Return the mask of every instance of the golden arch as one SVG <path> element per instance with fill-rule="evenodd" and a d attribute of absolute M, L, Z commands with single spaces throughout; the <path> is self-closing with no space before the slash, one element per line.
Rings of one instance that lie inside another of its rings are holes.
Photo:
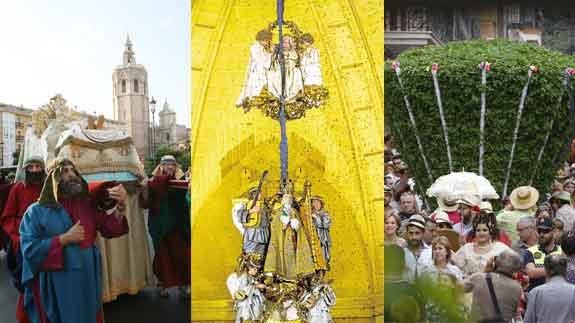
<path fill-rule="evenodd" d="M 339 0 L 326 1 L 310 0 L 286 3 L 286 16 L 315 37 L 321 56 L 325 85 L 331 92 L 328 106 L 307 112 L 306 118 L 288 123 L 290 175 L 296 182 L 296 190 L 300 190 L 306 177 L 312 182 L 312 193 L 323 195 L 333 219 L 332 236 L 334 247 L 331 277 L 338 300 L 333 312 L 338 321 L 373 322 L 373 317 L 383 312 L 383 256 L 383 103 L 380 73 L 383 66 L 383 9 L 380 1 L 365 0 L 359 11 L 355 1 Z M 231 299 L 225 287 L 225 279 L 233 269 L 241 248 L 241 239 L 231 220 L 231 201 L 256 183 L 263 169 L 270 169 L 269 191 L 275 189 L 279 174 L 279 125 L 255 110 L 247 114 L 233 106 L 244 80 L 249 48 L 258 29 L 275 16 L 275 2 L 233 1 L 194 0 L 192 11 L 192 282 L 192 320 L 229 321 L 233 319 Z"/>

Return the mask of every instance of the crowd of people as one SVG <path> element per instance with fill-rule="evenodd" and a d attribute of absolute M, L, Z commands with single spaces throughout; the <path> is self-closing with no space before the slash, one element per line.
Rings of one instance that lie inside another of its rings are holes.
<path fill-rule="evenodd" d="M 34 323 L 55 322 L 67 323 L 88 322 L 99 323 L 104 321 L 102 307 L 102 272 L 109 269 L 102 265 L 103 260 L 95 242 L 98 236 L 109 239 L 126 235 L 130 230 L 130 222 L 126 217 L 127 199 L 128 193 L 123 183 L 113 182 L 87 182 L 71 160 L 58 158 L 46 166 L 41 157 L 32 157 L 23 162 L 22 178 L 0 186 L 0 206 L 2 211 L 0 217 L 0 233 L 3 238 L 2 245 L 7 254 L 7 265 L 19 294 L 16 311 L 16 318 L 19 323 L 30 322 Z M 190 285 L 189 203 L 186 199 L 187 186 L 183 180 L 184 174 L 177 164 L 174 156 L 163 156 L 151 179 L 143 178 L 139 184 L 139 207 L 149 209 L 149 231 L 153 242 L 154 256 L 153 263 L 154 273 L 160 285 L 160 294 L 166 297 L 168 288 L 178 287 L 182 297 L 189 297 Z M 183 185 L 185 189 L 174 189 L 174 185 Z M 147 248 L 148 240 L 138 242 Z"/>
<path fill-rule="evenodd" d="M 554 183 L 544 195 L 532 186 L 517 186 L 509 196 L 501 201 L 501 210 L 497 211 L 490 202 L 471 197 L 452 199 L 448 196 L 436 199 L 437 208 L 429 209 L 425 200 L 417 194 L 415 179 L 410 176 L 409 168 L 393 145 L 391 137 L 386 135 L 385 221 L 385 321 L 402 322 L 527 322 L 570 322 L 575 320 L 575 206 L 575 168 L 568 165 L 559 171 Z M 441 291 L 447 291 L 455 302 L 436 304 L 446 295 Z M 430 281 L 436 286 L 434 295 L 421 286 Z"/>

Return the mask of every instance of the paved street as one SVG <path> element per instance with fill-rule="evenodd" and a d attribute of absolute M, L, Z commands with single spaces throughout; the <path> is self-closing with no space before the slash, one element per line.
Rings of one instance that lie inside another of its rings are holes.
<path fill-rule="evenodd" d="M 0 316 L 2 319 L 2 323 L 17 323 L 15 316 L 15 308 L 18 294 L 15 288 L 12 286 L 10 277 L 6 267 L 5 253 L 2 251 L 0 251 Z"/>
<path fill-rule="evenodd" d="M 124 295 L 120 297 L 115 301 L 104 305 L 106 323 L 114 323 L 135 322 L 144 323 L 148 322 L 185 323 L 190 322 L 189 317 L 190 313 L 189 301 L 179 300 L 173 292 L 169 298 L 161 298 L 154 289 L 143 290 L 139 295 L 132 296 Z M 0 252 L 0 316 L 2 323 L 17 323 L 14 315 L 14 311 L 17 298 L 17 293 L 11 284 L 9 275 L 7 271 L 4 254 Z"/>

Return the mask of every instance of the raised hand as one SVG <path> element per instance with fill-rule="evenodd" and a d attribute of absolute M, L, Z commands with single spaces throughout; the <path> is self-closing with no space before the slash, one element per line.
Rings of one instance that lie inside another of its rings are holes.
<path fill-rule="evenodd" d="M 79 222 L 81 221 L 77 221 L 67 232 L 61 235 L 60 236 L 60 241 L 62 245 L 66 245 L 74 243 L 79 243 L 83 241 L 85 237 L 85 231 L 83 225 Z"/>
<path fill-rule="evenodd" d="M 120 202 L 125 200 L 127 196 L 127 192 L 122 184 L 120 184 L 112 188 L 108 189 L 109 197 L 115 200 Z"/>

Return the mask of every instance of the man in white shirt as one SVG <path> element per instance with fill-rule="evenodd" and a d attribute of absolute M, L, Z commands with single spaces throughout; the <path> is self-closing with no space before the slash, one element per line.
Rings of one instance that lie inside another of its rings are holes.
<path fill-rule="evenodd" d="M 425 229 L 425 221 L 424 217 L 418 214 L 414 214 L 409 219 L 407 223 L 407 231 L 406 238 L 408 246 L 405 251 L 406 253 L 406 265 L 408 268 L 408 277 L 416 280 L 419 276 L 417 270 L 418 267 L 433 265 L 432 252 L 432 247 L 426 246 L 423 241 L 423 237 Z"/>

